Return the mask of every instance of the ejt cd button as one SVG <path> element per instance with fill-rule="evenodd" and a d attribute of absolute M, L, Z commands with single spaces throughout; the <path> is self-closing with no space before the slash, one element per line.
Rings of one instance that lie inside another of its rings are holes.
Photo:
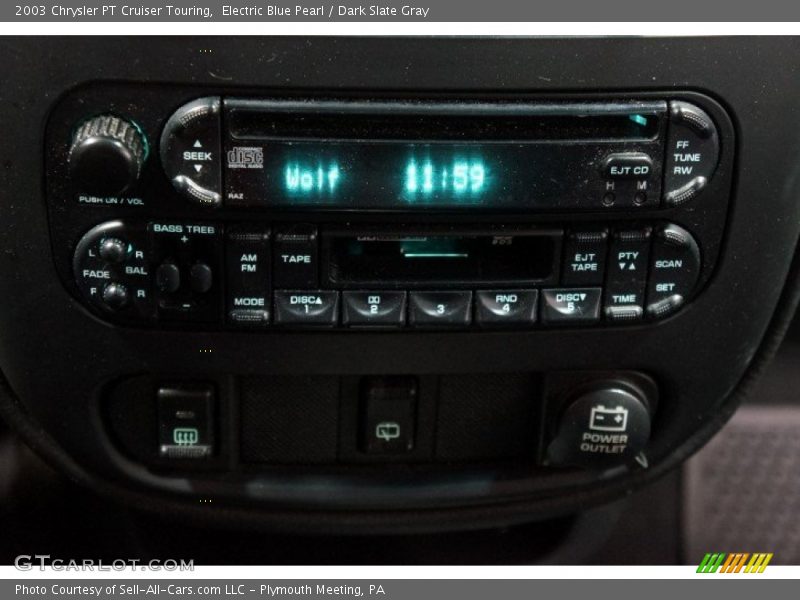
<path fill-rule="evenodd" d="M 290 324 L 295 325 L 332 326 L 336 325 L 338 318 L 339 293 L 332 291 L 278 291 L 274 293 L 275 307 L 275 323 L 279 325 Z"/>
<path fill-rule="evenodd" d="M 471 321 L 471 310 L 472 292 L 466 291 L 442 291 L 438 292 L 410 292 L 410 300 L 409 321 L 412 326 L 436 326 L 455 327 L 469 325 Z"/>
<path fill-rule="evenodd" d="M 479 325 L 498 326 L 531 325 L 536 322 L 538 290 L 513 290 L 509 291 L 476 291 L 475 308 L 475 315 L 476 321 Z"/>
<path fill-rule="evenodd" d="M 405 324 L 406 301 L 406 293 L 401 291 L 347 291 L 343 293 L 342 324 L 346 326 L 401 326 Z"/>

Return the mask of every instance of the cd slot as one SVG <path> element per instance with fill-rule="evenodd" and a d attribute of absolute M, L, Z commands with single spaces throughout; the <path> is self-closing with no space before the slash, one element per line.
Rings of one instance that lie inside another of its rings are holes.
<path fill-rule="evenodd" d="M 557 262 L 560 255 L 560 231 L 528 231 L 523 233 L 467 232 L 401 232 L 356 233 L 342 232 L 328 232 L 323 237 L 323 248 L 328 284 L 333 287 L 354 289 L 363 286 L 412 287 L 483 284 L 514 282 L 518 284 L 548 283 L 557 277 Z"/>
<path fill-rule="evenodd" d="M 419 142 L 458 141 L 505 142 L 610 140 L 643 141 L 654 139 L 660 131 L 659 123 L 666 110 L 666 102 L 592 103 L 410 103 L 268 101 L 231 99 L 226 101 L 226 118 L 231 138 L 239 140 L 286 140 L 393 141 L 412 140 Z"/>

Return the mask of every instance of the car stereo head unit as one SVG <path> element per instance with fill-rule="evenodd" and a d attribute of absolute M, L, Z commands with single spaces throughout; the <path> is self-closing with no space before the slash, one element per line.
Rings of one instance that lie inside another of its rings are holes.
<path fill-rule="evenodd" d="M 446 210 L 521 211 L 672 205 L 685 202 L 703 188 L 715 169 L 718 157 L 717 132 L 712 120 L 701 108 L 681 101 L 645 101 L 541 103 L 509 102 L 384 102 L 271 100 L 207 97 L 187 103 L 171 116 L 161 136 L 161 159 L 174 186 L 188 198 L 202 204 L 268 208 L 405 211 Z"/>
<path fill-rule="evenodd" d="M 665 95 L 461 98 L 272 97 L 157 88 L 130 96 L 124 84 L 105 84 L 68 96 L 51 117 L 49 152 L 52 168 L 48 182 L 54 229 L 62 272 L 80 299 L 105 320 L 137 326 L 215 329 L 329 328 L 350 329 L 518 329 L 634 323 L 663 319 L 687 304 L 708 280 L 722 239 L 730 172 L 722 148 L 732 140 L 732 126 L 723 109 L 708 97 L 691 93 Z"/>

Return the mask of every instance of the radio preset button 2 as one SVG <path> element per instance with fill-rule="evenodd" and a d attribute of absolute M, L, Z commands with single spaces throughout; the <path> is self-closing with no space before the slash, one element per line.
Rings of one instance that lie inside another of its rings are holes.
<path fill-rule="evenodd" d="M 199 98 L 179 108 L 166 123 L 161 139 L 160 150 L 161 162 L 168 178 L 176 190 L 187 199 L 198 204 L 214 207 L 221 205 L 222 172 L 221 149 L 220 98 L 216 97 Z"/>
<path fill-rule="evenodd" d="M 344 291 L 342 295 L 342 324 L 346 326 L 369 326 L 398 327 L 405 324 L 406 314 L 406 292 L 400 291 Z"/>
<path fill-rule="evenodd" d="M 332 327 L 337 324 L 338 318 L 339 293 L 334 291 L 277 291 L 274 293 L 275 307 L 274 322 L 279 325 L 320 326 Z"/>
<path fill-rule="evenodd" d="M 541 319 L 546 324 L 589 323 L 598 321 L 600 316 L 600 308 L 602 288 L 559 288 L 557 289 L 545 289 L 541 291 L 542 301 Z"/>
<path fill-rule="evenodd" d="M 472 292 L 466 291 L 437 291 L 433 292 L 410 292 L 409 322 L 413 326 L 427 327 L 431 326 L 456 327 L 469 325 L 471 321 L 471 314 Z"/>
<path fill-rule="evenodd" d="M 490 327 L 515 326 L 531 326 L 536 322 L 538 290 L 506 290 L 496 291 L 476 291 L 475 296 L 475 320 L 480 325 Z"/>

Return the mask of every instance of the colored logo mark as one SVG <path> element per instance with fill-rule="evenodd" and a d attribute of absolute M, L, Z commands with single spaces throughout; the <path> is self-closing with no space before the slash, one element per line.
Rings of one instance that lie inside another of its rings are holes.
<path fill-rule="evenodd" d="M 763 573 L 769 563 L 773 557 L 773 553 L 706 553 L 703 559 L 696 570 L 697 573 Z"/>

